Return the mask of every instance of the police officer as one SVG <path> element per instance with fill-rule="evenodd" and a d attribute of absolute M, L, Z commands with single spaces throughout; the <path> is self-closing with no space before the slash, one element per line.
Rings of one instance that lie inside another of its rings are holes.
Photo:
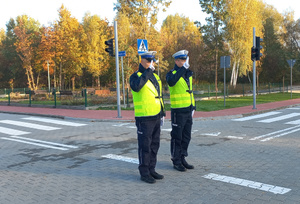
<path fill-rule="evenodd" d="M 161 124 L 163 116 L 165 115 L 162 97 L 162 87 L 160 78 L 154 72 L 155 69 L 153 63 L 156 61 L 155 58 L 156 51 L 152 51 L 141 54 L 141 62 L 137 71 L 130 76 L 130 86 L 132 90 L 136 123 L 137 129 L 138 141 L 139 171 L 141 176 L 141 180 L 148 183 L 155 183 L 157 179 L 162 179 L 165 177 L 155 171 L 157 159 L 157 154 L 160 144 L 160 140 Z"/>
<path fill-rule="evenodd" d="M 192 78 L 193 72 L 188 68 L 190 67 L 189 62 L 188 51 L 182 50 L 177 52 L 172 56 L 175 60 L 175 65 L 173 69 L 166 74 L 166 80 L 169 86 L 170 93 L 171 111 L 171 121 L 172 125 L 171 138 L 171 155 L 174 169 L 181 171 L 186 171 L 186 169 L 192 169 L 195 167 L 187 163 L 185 159 L 188 155 L 188 148 L 191 138 L 191 132 L 192 128 L 193 120 L 192 121 L 193 114 L 196 108 L 192 88 Z"/>

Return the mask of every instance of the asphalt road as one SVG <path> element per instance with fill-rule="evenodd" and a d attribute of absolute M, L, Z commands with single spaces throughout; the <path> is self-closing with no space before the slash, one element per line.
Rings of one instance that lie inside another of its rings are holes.
<path fill-rule="evenodd" d="M 300 115 L 300 108 L 290 108 L 242 118 L 215 120 L 194 120 L 192 139 L 187 160 L 194 165 L 196 169 L 185 172 L 175 171 L 172 167 L 170 156 L 170 121 L 166 121 L 162 128 L 161 145 L 158 155 L 157 171 L 166 177 L 162 180 L 158 181 L 154 184 L 146 184 L 140 180 L 137 165 L 137 150 L 136 129 L 134 123 L 108 122 L 92 122 L 11 114 L 0 114 L 0 204 L 13 203 L 119 203 L 200 203 L 300 203 L 300 168 L 299 163 L 300 153 L 299 149 Z"/>

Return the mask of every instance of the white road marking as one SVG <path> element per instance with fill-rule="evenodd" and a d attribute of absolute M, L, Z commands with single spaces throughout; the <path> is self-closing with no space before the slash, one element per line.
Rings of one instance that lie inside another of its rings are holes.
<path fill-rule="evenodd" d="M 295 132 L 300 131 L 300 128 L 292 130 L 288 132 L 287 132 L 274 136 L 266 138 L 260 141 L 262 141 L 263 142 L 271 140 L 275 138 L 281 137 L 285 135 L 290 134 Z"/>
<path fill-rule="evenodd" d="M 112 159 L 122 161 L 136 164 L 140 164 L 139 163 L 138 159 L 128 157 L 112 154 L 109 154 L 101 156 L 105 158 Z"/>
<path fill-rule="evenodd" d="M 294 110 L 300 110 L 300 108 L 289 108 L 287 109 Z"/>
<path fill-rule="evenodd" d="M 30 134 L 30 132 L 28 132 L 12 129 L 10 128 L 0 127 L 0 133 L 3 133 L 9 135 L 19 135 Z"/>
<path fill-rule="evenodd" d="M 270 123 L 278 121 L 287 119 L 298 116 L 300 115 L 300 113 L 292 113 L 290 114 L 289 114 L 277 117 L 264 120 L 259 121 L 257 122 L 266 123 Z"/>
<path fill-rule="evenodd" d="M 273 132 L 263 135 L 252 138 L 249 140 L 256 140 L 266 137 L 277 134 L 278 133 L 284 132 L 287 131 L 300 127 L 300 125 L 297 126 L 293 127 L 292 127 L 277 131 Z"/>
<path fill-rule="evenodd" d="M 126 126 L 126 128 L 135 129 L 137 127 L 135 126 Z"/>
<path fill-rule="evenodd" d="M 267 112 L 269 113 L 265 113 L 251 116 L 241 118 L 235 119 L 231 119 L 234 121 L 244 121 L 256 119 L 270 116 L 275 115 L 280 113 L 282 112 Z"/>
<path fill-rule="evenodd" d="M 47 144 L 58 146 L 69 148 L 78 148 L 78 146 L 68 145 L 66 145 L 58 143 L 51 142 L 40 140 L 28 138 L 25 137 L 11 136 L 13 138 L 21 139 L 35 142 Z"/>
<path fill-rule="evenodd" d="M 222 132 L 218 132 L 214 133 L 204 133 L 200 135 L 207 136 L 211 136 L 216 137 L 220 135 L 221 133 Z"/>
<path fill-rule="evenodd" d="M 172 128 L 168 128 L 170 129 L 161 129 L 161 131 L 165 131 L 170 132 L 172 131 Z"/>
<path fill-rule="evenodd" d="M 300 120 L 293 120 L 295 121 L 291 121 L 284 124 L 295 125 L 300 125 Z"/>
<path fill-rule="evenodd" d="M 80 126 L 84 126 L 87 124 L 83 124 L 71 122 L 59 120 L 47 119 L 47 118 L 31 117 L 26 117 L 28 118 L 23 118 L 21 119 L 36 121 L 42 122 L 55 124 L 67 126 L 71 126 L 76 127 Z"/>
<path fill-rule="evenodd" d="M 227 138 L 234 139 L 245 139 L 243 137 L 231 136 L 227 136 Z"/>
<path fill-rule="evenodd" d="M 23 122 L 10 120 L 1 120 L 0 123 L 3 123 L 13 125 L 25 127 L 35 129 L 44 130 L 48 131 L 53 130 L 62 129 L 60 128 L 54 127 L 41 125 L 30 123 Z"/>
<path fill-rule="evenodd" d="M 121 127 L 129 124 L 131 123 L 122 123 L 120 124 L 113 125 L 111 126 Z"/>
<path fill-rule="evenodd" d="M 13 141 L 22 143 L 34 145 L 43 147 L 48 148 L 56 149 L 61 150 L 68 150 L 67 148 L 57 147 L 49 145 L 39 144 L 41 143 L 28 142 L 23 140 L 15 139 L 11 138 L 1 137 L 1 139 Z"/>
<path fill-rule="evenodd" d="M 234 184 L 247 187 L 252 188 L 259 190 L 270 192 L 276 194 L 283 194 L 287 193 L 292 190 L 291 189 L 277 186 L 271 185 L 253 181 L 243 179 L 232 177 L 230 177 L 222 175 L 210 173 L 211 174 L 209 174 L 202 176 L 204 178 L 219 181 L 223 182 L 228 183 Z"/>

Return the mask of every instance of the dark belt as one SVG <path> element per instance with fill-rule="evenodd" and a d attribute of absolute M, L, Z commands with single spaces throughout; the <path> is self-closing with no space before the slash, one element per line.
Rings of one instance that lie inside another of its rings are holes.
<path fill-rule="evenodd" d="M 186 92 L 190 93 L 190 94 L 194 92 L 191 90 L 186 90 Z"/>

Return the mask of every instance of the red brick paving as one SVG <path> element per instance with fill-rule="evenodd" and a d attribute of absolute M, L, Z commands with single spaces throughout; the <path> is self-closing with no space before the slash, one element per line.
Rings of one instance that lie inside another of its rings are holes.
<path fill-rule="evenodd" d="M 68 109 L 48 108 L 26 107 L 14 106 L 10 106 L 0 105 L 0 113 L 21 113 L 39 115 L 54 116 L 63 117 L 82 118 L 86 119 L 107 120 L 134 120 L 134 111 L 129 111 L 121 110 L 121 116 L 123 118 L 118 118 L 118 114 L 117 110 L 76 110 Z M 235 108 L 208 112 L 196 111 L 193 118 L 203 118 L 216 117 L 231 116 L 236 115 L 257 113 L 288 107 L 300 105 L 300 99 L 293 99 L 284 101 L 268 103 L 264 104 L 257 104 L 255 109 L 253 109 L 253 105 L 249 106 Z M 170 111 L 167 111 L 166 119 L 170 119 Z"/>

